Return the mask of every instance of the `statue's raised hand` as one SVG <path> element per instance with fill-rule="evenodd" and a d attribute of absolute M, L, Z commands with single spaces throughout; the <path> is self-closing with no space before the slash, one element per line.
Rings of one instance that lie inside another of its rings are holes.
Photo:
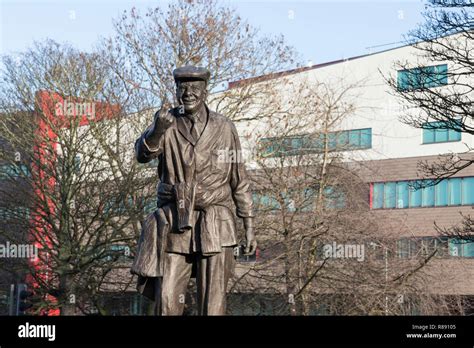
<path fill-rule="evenodd" d="M 152 133 L 164 133 L 173 123 L 175 119 L 175 118 L 171 112 L 171 109 L 169 104 L 164 104 L 160 110 L 155 113 L 153 126 L 152 127 Z"/>
<path fill-rule="evenodd" d="M 159 139 L 165 132 L 175 121 L 175 116 L 172 114 L 171 109 L 169 104 L 164 104 L 160 110 L 155 113 L 153 123 L 150 128 L 147 134 L 146 139 L 151 146 L 155 146 L 159 141 Z"/>

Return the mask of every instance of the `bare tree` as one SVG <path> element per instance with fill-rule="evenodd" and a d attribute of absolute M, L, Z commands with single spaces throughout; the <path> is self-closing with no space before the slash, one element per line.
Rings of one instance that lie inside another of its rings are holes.
<path fill-rule="evenodd" d="M 473 12 L 474 5 L 472 1 L 446 0 L 429 0 L 424 16 L 425 22 L 408 34 L 408 41 L 416 50 L 414 60 L 397 62 L 397 69 L 405 72 L 403 77 L 387 79 L 394 93 L 407 108 L 407 112 L 402 117 L 402 121 L 414 127 L 428 130 L 474 134 L 473 112 L 473 101 L 474 93 L 472 79 L 474 75 L 473 64 L 474 21 Z M 421 163 L 421 169 L 431 178 L 435 178 L 434 184 L 445 178 L 452 176 L 472 164 L 473 160 L 470 146 L 467 143 L 465 152 L 457 154 L 443 154 L 438 161 L 430 163 L 425 162 Z M 443 67 L 448 62 L 449 66 Z"/>
<path fill-rule="evenodd" d="M 135 134 L 121 107 L 126 104 L 110 77 L 110 72 L 96 54 L 87 54 L 51 41 L 35 44 L 31 49 L 15 57 L 9 56 L 4 58 L 0 127 L 5 150 L 1 155 L 4 172 L 1 188 L 1 203 L 3 208 L 12 213 L 9 224 L 2 224 L 0 234 L 12 242 L 28 242 L 39 249 L 38 258 L 23 265 L 28 284 L 33 287 L 37 302 L 33 312 L 43 313 L 58 307 L 65 316 L 82 311 L 86 313 L 92 312 L 109 276 L 119 268 L 128 267 L 117 259 L 130 257 L 143 216 L 145 198 L 153 196 L 149 186 L 152 175 L 144 176 L 142 167 L 132 161 L 129 138 Z M 132 279 L 131 275 L 115 278 L 118 291 L 126 290 Z M 30 213 L 22 217 L 15 213 L 23 205 Z"/>
<path fill-rule="evenodd" d="M 298 62 L 296 53 L 281 36 L 273 38 L 261 35 L 258 30 L 246 22 L 231 8 L 220 5 L 215 1 L 202 0 L 184 1 L 171 2 L 167 7 L 159 6 L 150 9 L 143 15 L 133 8 L 114 21 L 115 36 L 102 42 L 101 49 L 116 77 L 122 84 L 137 111 L 158 107 L 165 103 L 175 103 L 175 86 L 172 74 L 174 68 L 188 64 L 200 65 L 209 69 L 211 73 L 208 88 L 211 92 L 222 91 L 231 82 L 288 69 Z M 248 102 L 257 95 L 271 95 L 254 84 L 247 84 L 237 93 L 218 93 L 209 95 L 209 103 L 215 106 L 217 111 L 236 121 L 262 116 L 269 102 L 262 98 L 265 105 L 259 106 L 259 112 L 253 112 L 256 106 Z"/>
<path fill-rule="evenodd" d="M 351 151 L 362 145 L 354 141 L 346 131 L 339 131 L 344 120 L 356 111 L 357 88 L 339 83 L 308 82 L 303 77 L 298 83 L 284 77 L 276 82 L 271 80 L 259 83 L 265 84 L 278 83 L 285 94 L 273 108 L 286 111 L 259 122 L 248 131 L 258 142 L 252 153 L 255 168 L 252 176 L 255 189 L 261 252 L 261 260 L 250 267 L 241 267 L 236 276 L 233 291 L 244 291 L 250 288 L 257 296 L 273 298 L 273 314 L 311 314 L 320 313 L 344 315 L 365 314 L 407 314 L 410 301 L 420 301 L 409 297 L 427 289 L 424 269 L 436 251 L 407 262 L 396 257 L 395 230 L 390 236 L 370 212 L 368 201 L 368 186 L 362 178 L 363 172 L 357 162 L 351 161 Z M 434 300 L 427 295 L 423 305 L 427 313 L 432 313 L 427 308 Z M 404 293 L 405 306 L 398 304 Z M 250 303 L 256 296 L 248 296 Z"/>
<path fill-rule="evenodd" d="M 134 249 L 140 222 L 144 220 L 143 208 L 153 202 L 156 175 L 150 170 L 143 174 L 145 167 L 132 161 L 133 141 L 152 118 L 153 113 L 161 104 L 174 99 L 174 84 L 171 73 L 176 66 L 192 63 L 208 67 L 212 74 L 209 90 L 213 92 L 227 86 L 227 82 L 285 69 L 295 64 L 295 52 L 280 38 L 266 38 L 239 17 L 234 10 L 218 5 L 213 1 L 177 1 L 164 8 L 160 6 L 150 10 L 142 17 L 134 8 L 115 21 L 115 37 L 101 41 L 94 53 L 80 52 L 69 46 L 49 41 L 37 43 L 29 50 L 17 56 L 4 57 L 1 111 L 2 143 L 7 144 L 1 158 L 6 168 L 16 168 L 12 175 L 7 173 L 2 185 L 2 208 L 14 216 L 18 206 L 28 203 L 29 219 L 18 215 L 2 228 L 1 235 L 10 240 L 19 242 L 28 239 L 41 248 L 38 262 L 23 264 L 20 270 L 32 276 L 30 281 L 38 298 L 37 312 L 50 308 L 61 308 L 61 314 L 100 312 L 106 314 L 100 303 L 101 291 L 127 290 L 132 279 L 125 264 L 119 264 L 116 260 Z M 219 111 L 236 120 L 260 117 L 265 110 L 269 114 L 271 100 L 264 98 L 258 112 L 249 104 L 250 96 L 266 95 L 268 91 L 249 85 L 235 93 L 211 94 L 209 98 Z M 96 118 L 74 108 L 82 104 L 96 107 Z M 27 167 L 27 173 L 18 175 L 17 169 Z M 123 250 L 112 251 L 118 246 Z"/>
<path fill-rule="evenodd" d="M 472 80 L 474 75 L 473 65 L 474 19 L 473 14 L 474 4 L 469 0 L 429 0 L 424 16 L 425 22 L 408 34 L 408 43 L 415 47 L 415 59 L 410 62 L 399 61 L 396 68 L 402 71 L 405 77 L 388 79 L 394 94 L 398 96 L 402 104 L 407 107 L 407 112 L 402 117 L 402 121 L 414 127 L 438 134 L 444 134 L 447 138 L 454 134 L 474 134 L 473 105 L 474 93 Z M 464 143 L 466 150 L 456 153 L 452 152 L 441 154 L 433 161 L 423 161 L 418 164 L 422 175 L 432 180 L 423 180 L 416 188 L 436 185 L 442 181 L 453 176 L 470 167 L 474 161 L 471 145 Z M 473 242 L 472 218 L 469 213 L 460 214 L 460 224 L 450 227 L 435 227 L 441 236 L 450 239 L 458 239 L 460 243 Z"/>

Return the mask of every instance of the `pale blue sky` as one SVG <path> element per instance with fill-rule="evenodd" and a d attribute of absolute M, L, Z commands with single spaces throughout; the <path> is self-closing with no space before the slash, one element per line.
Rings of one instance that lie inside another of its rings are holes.
<path fill-rule="evenodd" d="M 235 7 L 241 16 L 266 34 L 283 34 L 289 44 L 293 45 L 302 56 L 303 60 L 314 64 L 367 53 L 367 47 L 396 43 L 403 40 L 403 35 L 422 21 L 421 15 L 425 2 L 421 0 L 374 0 L 370 1 L 356 0 L 337 1 L 321 0 L 291 1 L 269 0 L 252 1 L 222 0 Z M 0 54 L 7 54 L 25 49 L 35 40 L 50 38 L 60 42 L 66 41 L 83 50 L 90 50 L 100 37 L 112 34 L 112 18 L 117 18 L 121 12 L 134 6 L 143 10 L 157 4 L 166 5 L 166 1 L 160 0 L 61 0 L 0 0 Z M 393 46 L 374 47 L 371 52 L 385 49 Z"/>

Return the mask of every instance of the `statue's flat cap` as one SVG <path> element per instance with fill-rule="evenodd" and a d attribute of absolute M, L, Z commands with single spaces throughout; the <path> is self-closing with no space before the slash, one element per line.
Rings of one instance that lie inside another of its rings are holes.
<path fill-rule="evenodd" d="M 210 76 L 210 72 L 207 68 L 198 67 L 190 65 L 187 65 L 182 67 L 177 68 L 173 71 L 173 75 L 176 82 L 179 81 L 200 80 L 208 82 Z"/>

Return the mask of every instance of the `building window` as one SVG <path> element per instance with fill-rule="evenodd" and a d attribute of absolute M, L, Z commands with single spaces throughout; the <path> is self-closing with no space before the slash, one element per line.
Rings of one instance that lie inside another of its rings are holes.
<path fill-rule="evenodd" d="M 286 137 L 264 138 L 259 141 L 260 151 L 263 157 L 277 157 L 308 154 L 313 153 L 321 153 L 325 148 L 325 142 L 326 138 L 324 134 L 313 134 L 301 135 L 290 137 Z M 327 134 L 328 147 L 329 151 L 339 151 L 350 150 L 367 149 L 372 147 L 372 128 L 361 129 L 331 132 Z"/>
<path fill-rule="evenodd" d="M 462 178 L 462 190 L 461 194 L 462 202 L 463 205 L 470 205 L 474 204 L 474 177 L 470 177 L 466 178 Z"/>
<path fill-rule="evenodd" d="M 448 129 L 447 122 L 429 122 L 422 125 L 423 132 L 423 144 L 427 144 L 445 142 L 452 142 L 461 140 L 461 133 L 460 129 Z"/>
<path fill-rule="evenodd" d="M 378 209 L 383 208 L 383 204 L 384 200 L 383 201 L 384 196 L 383 191 L 384 187 L 384 183 L 374 183 L 373 186 L 373 196 L 372 205 L 373 209 Z"/>
<path fill-rule="evenodd" d="M 312 188 L 305 188 L 303 191 L 302 198 L 301 211 L 304 212 L 310 212 L 314 210 L 314 201 L 316 194 L 316 190 Z"/>
<path fill-rule="evenodd" d="M 430 207 L 434 206 L 435 198 L 435 190 L 434 186 L 426 186 L 422 188 L 422 206 L 425 207 Z"/>
<path fill-rule="evenodd" d="M 345 201 L 346 201 L 345 197 L 344 192 L 335 188 L 331 186 L 327 186 L 324 190 L 324 197 L 326 209 L 332 210 L 333 209 L 343 209 L 345 206 Z"/>
<path fill-rule="evenodd" d="M 303 189 L 291 189 L 285 193 L 281 193 L 281 197 L 288 212 L 312 212 L 316 208 L 314 207 L 315 199 L 318 193 L 318 189 L 311 187 L 307 187 Z M 255 208 L 259 211 L 274 212 L 279 211 L 281 208 L 279 201 L 274 194 L 261 191 L 262 192 L 254 192 L 252 196 Z M 326 186 L 324 190 L 324 203 L 326 209 L 343 209 L 346 205 L 346 196 L 340 189 L 330 186 Z"/>
<path fill-rule="evenodd" d="M 434 195 L 436 199 L 435 200 L 435 206 L 447 206 L 448 204 L 448 181 L 444 180 L 440 182 L 434 187 L 435 190 Z"/>
<path fill-rule="evenodd" d="M 384 207 L 387 208 L 395 208 L 396 200 L 396 183 L 394 182 L 384 183 Z"/>
<path fill-rule="evenodd" d="M 422 257 L 427 257 L 432 254 L 436 251 L 435 257 L 447 257 L 447 246 L 448 238 L 444 237 L 436 237 L 428 236 L 430 237 L 406 238 L 402 238 L 396 242 L 397 257 L 403 259 L 414 258 L 419 256 Z"/>
<path fill-rule="evenodd" d="M 417 189 L 421 183 L 422 182 L 416 181 L 412 181 L 410 182 L 409 183 L 409 207 L 420 207 L 422 202 L 422 191 L 421 189 Z"/>
<path fill-rule="evenodd" d="M 28 167 L 24 164 L 18 164 L 20 165 L 12 164 L 2 164 L 4 165 L 0 165 L 0 179 L 16 178 L 21 177 L 28 177 L 30 174 Z"/>
<path fill-rule="evenodd" d="M 449 255 L 455 257 L 462 257 L 473 258 L 474 256 L 474 240 L 469 240 L 454 238 L 450 238 L 449 241 Z"/>
<path fill-rule="evenodd" d="M 408 182 L 400 182 L 396 183 L 396 196 L 397 208 L 407 208 L 409 205 L 409 187 Z"/>
<path fill-rule="evenodd" d="M 128 245 L 120 244 L 111 244 L 107 249 L 105 252 L 104 260 L 109 261 L 126 261 L 130 259 L 131 257 L 130 248 Z"/>
<path fill-rule="evenodd" d="M 4 207 L 0 207 L 0 217 L 2 221 L 11 220 L 25 220 L 29 218 L 30 216 L 30 211 L 28 207 L 22 206 L 18 205 L 20 206 Z"/>
<path fill-rule="evenodd" d="M 143 213 L 147 215 L 153 213 L 157 208 L 157 198 L 155 197 L 151 197 L 147 198 L 143 198 Z"/>
<path fill-rule="evenodd" d="M 460 178 L 452 178 L 448 180 L 448 199 L 449 205 L 460 205 L 462 201 L 461 200 L 461 185 L 462 179 Z"/>
<path fill-rule="evenodd" d="M 394 208 L 439 207 L 461 205 L 474 205 L 474 177 L 466 177 L 462 178 L 452 178 L 444 179 L 434 186 L 429 182 L 433 180 L 405 181 L 377 183 L 371 183 L 371 189 L 373 193 L 371 204 L 371 209 Z"/>
<path fill-rule="evenodd" d="M 80 173 L 81 163 L 81 157 L 80 155 L 76 155 L 74 158 L 74 171 L 77 175 L 78 174 Z"/>
<path fill-rule="evenodd" d="M 399 90 L 404 91 L 408 91 L 427 88 L 431 88 L 446 85 L 448 84 L 448 68 L 446 63 L 441 65 L 429 66 L 403 70 L 398 71 L 397 80 L 397 86 Z"/>
<path fill-rule="evenodd" d="M 253 202 L 255 207 L 257 211 L 261 211 L 274 212 L 280 209 L 280 205 L 277 199 L 271 194 L 264 192 L 255 192 L 252 194 L 253 198 Z"/>
<path fill-rule="evenodd" d="M 104 202 L 104 213 L 109 214 L 112 216 L 122 215 L 128 212 L 133 212 L 135 208 L 135 203 L 133 197 L 129 196 L 125 200 L 124 198 L 120 199 L 120 197 L 112 197 Z"/>
<path fill-rule="evenodd" d="M 419 249 L 419 244 L 417 240 L 413 238 L 402 238 L 404 239 L 397 240 L 396 247 L 397 253 L 397 257 L 402 259 L 406 259 L 415 257 L 418 253 Z"/>

